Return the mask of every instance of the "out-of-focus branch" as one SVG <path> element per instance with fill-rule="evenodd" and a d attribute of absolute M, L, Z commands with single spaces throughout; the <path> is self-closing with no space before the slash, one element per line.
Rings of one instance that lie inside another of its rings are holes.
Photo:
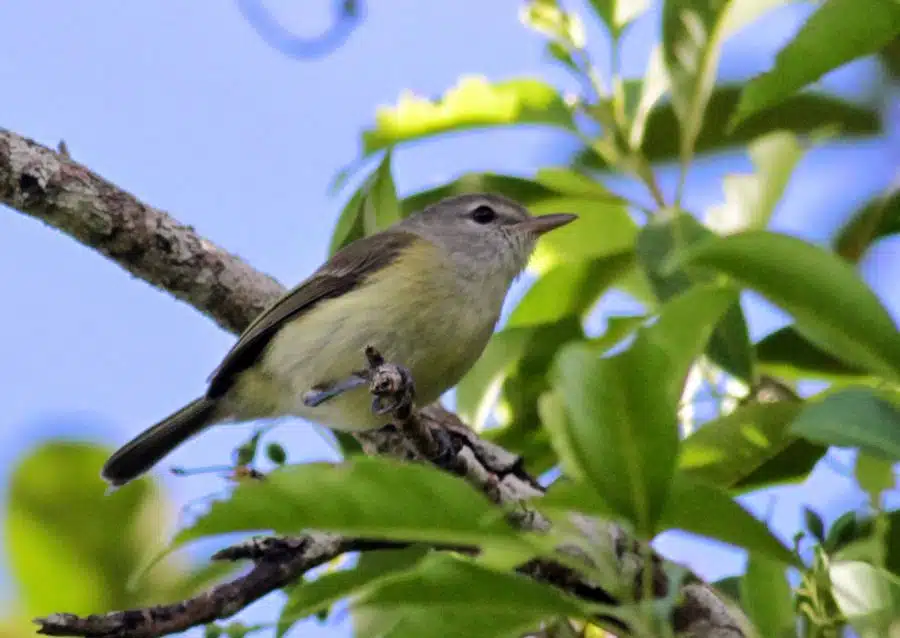
<path fill-rule="evenodd" d="M 110 258 L 131 273 L 189 303 L 231 332 L 240 332 L 261 309 L 284 291 L 283 287 L 167 215 L 147 205 L 60 153 L 0 128 L 0 202 L 43 221 Z M 267 593 L 295 580 L 305 571 L 346 551 L 371 548 L 370 542 L 316 534 L 293 540 L 269 541 L 284 551 L 255 558 L 246 553 L 235 558 L 252 558 L 257 565 L 246 575 L 182 603 L 84 618 L 59 613 L 39 621 L 42 632 L 57 635 L 150 637 L 160 636 L 231 615 Z M 499 503 L 516 505 L 513 522 L 525 529 L 542 530 L 550 525 L 540 514 L 523 506 L 521 502 L 543 493 L 536 480 L 525 471 L 520 457 L 480 438 L 451 413 L 433 404 L 415 412 L 416 429 L 439 433 L 451 443 L 453 469 Z M 672 627 L 682 635 L 697 638 L 745 638 L 749 635 L 743 615 L 695 577 L 682 583 L 672 618 Z M 616 562 L 623 591 L 643 592 L 639 576 L 649 572 L 655 596 L 669 596 L 668 583 L 661 558 L 653 554 L 650 569 L 645 571 L 646 551 L 614 524 L 572 519 L 593 548 Z M 615 598 L 573 570 L 543 559 L 522 567 L 521 571 L 587 599 L 609 603 Z M 404 430 L 390 427 L 358 435 L 366 452 L 422 461 L 430 460 Z"/>
<path fill-rule="evenodd" d="M 306 37 L 293 34 L 281 24 L 264 5 L 264 0 L 237 0 L 238 7 L 246 21 L 266 43 L 284 55 L 296 59 L 312 59 L 324 56 L 341 46 L 358 26 L 363 17 L 364 7 L 362 0 L 333 0 L 333 16 L 331 26 L 318 36 Z M 303 6 L 302 2 L 297 4 L 298 7 Z"/>

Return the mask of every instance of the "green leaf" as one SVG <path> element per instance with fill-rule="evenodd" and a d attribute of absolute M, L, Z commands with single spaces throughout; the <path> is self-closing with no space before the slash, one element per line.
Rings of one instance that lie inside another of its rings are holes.
<path fill-rule="evenodd" d="M 478 616 L 463 608 L 455 607 L 436 613 L 434 609 L 429 607 L 393 608 L 370 607 L 353 607 L 354 629 L 354 638 L 418 638 L 424 636 L 457 636 L 469 638 L 518 638 L 537 630 L 542 619 L 536 619 L 529 614 L 494 609 L 488 614 Z"/>
<path fill-rule="evenodd" d="M 861 561 L 836 561 L 830 564 L 828 575 L 831 581 L 834 599 L 840 611 L 857 631 L 875 627 L 884 628 L 890 623 L 891 607 L 890 584 L 885 575 L 872 565 Z"/>
<path fill-rule="evenodd" d="M 86 443 L 49 441 L 23 454 L 17 461 L 9 479 L 7 512 L 4 518 L 4 536 L 9 572 L 17 586 L 22 611 L 31 617 L 64 611 L 81 614 L 140 606 L 157 601 L 185 574 L 173 570 L 174 564 L 159 566 L 138 582 L 134 591 L 127 587 L 129 580 L 158 545 L 165 505 L 155 485 L 146 477 L 108 496 L 99 473 L 111 450 Z"/>
<path fill-rule="evenodd" d="M 507 321 L 507 329 L 556 322 L 571 315 L 581 319 L 592 308 L 601 294 L 633 267 L 634 255 L 631 251 L 579 262 L 561 263 L 539 277 L 512 312 Z"/>
<path fill-rule="evenodd" d="M 743 608 L 747 612 L 761 636 L 768 638 L 796 638 L 796 617 L 794 612 L 793 593 L 785 575 L 784 565 L 770 560 L 763 556 L 751 553 L 749 557 L 746 572 L 741 581 L 741 600 Z"/>
<path fill-rule="evenodd" d="M 791 454 L 792 448 L 802 447 L 805 442 L 788 433 L 791 423 L 802 408 L 802 404 L 787 402 L 751 403 L 739 407 L 729 414 L 708 422 L 682 441 L 678 468 L 688 475 L 726 489 L 735 488 L 778 456 L 784 454 L 796 461 L 796 466 L 782 480 L 798 479 L 806 475 L 821 455 L 815 456 L 812 462 L 803 455 Z"/>
<path fill-rule="evenodd" d="M 791 427 L 791 433 L 819 443 L 844 447 L 857 447 L 863 452 L 888 461 L 900 461 L 900 410 L 894 405 L 883 399 L 868 388 L 851 387 L 830 394 L 820 401 L 810 402 L 794 421 Z"/>
<path fill-rule="evenodd" d="M 551 436 L 560 448 L 569 450 L 578 475 L 589 481 L 622 516 L 636 524 L 639 532 L 650 535 L 664 505 L 676 459 L 678 443 L 675 409 L 690 363 L 702 349 L 715 323 L 734 298 L 733 290 L 709 287 L 690 291 L 668 303 L 653 326 L 639 331 L 634 344 L 627 351 L 608 359 L 600 359 L 589 344 L 574 344 L 562 350 L 557 361 L 557 390 L 564 399 L 569 418 L 547 421 Z"/>
<path fill-rule="evenodd" d="M 859 487 L 868 494 L 872 506 L 880 507 L 880 497 L 882 492 L 894 488 L 895 480 L 892 461 L 881 458 L 877 458 L 861 452 L 857 456 L 854 474 Z M 900 428 L 900 420 L 896 425 Z"/>
<path fill-rule="evenodd" d="M 882 131 L 882 123 L 879 111 L 873 106 L 858 105 L 823 93 L 806 92 L 792 96 L 737 126 L 734 130 L 728 130 L 728 122 L 739 100 L 743 84 L 721 84 L 716 86 L 709 100 L 695 148 L 695 154 L 705 154 L 741 148 L 760 136 L 776 131 L 788 131 L 801 136 L 814 133 L 825 128 L 840 130 L 843 139 L 870 136 Z M 657 105 L 649 112 L 640 146 L 648 161 L 656 163 L 670 161 L 677 158 L 679 153 L 679 139 L 671 133 L 678 128 L 678 121 L 670 101 Z M 592 148 L 581 148 L 569 163 L 583 170 L 611 170 Z M 637 81 L 625 82 L 626 92 L 642 89 Z M 664 82 L 665 76 L 656 80 Z"/>
<path fill-rule="evenodd" d="M 544 35 L 567 49 L 583 49 L 586 43 L 586 37 L 583 25 L 578 14 L 563 11 L 555 0 L 529 0 L 520 11 L 520 18 L 525 26 Z"/>
<path fill-rule="evenodd" d="M 474 613 L 489 615 L 495 610 L 512 611 L 526 615 L 535 620 L 548 616 L 559 615 L 584 618 L 586 608 L 581 602 L 548 585 L 541 584 L 523 575 L 490 569 L 469 558 L 431 553 L 414 567 L 378 583 L 359 598 L 358 605 L 388 608 L 415 608 L 427 607 L 441 611 L 462 608 Z"/>
<path fill-rule="evenodd" d="M 358 594 L 378 581 L 410 568 L 425 555 L 426 550 L 420 546 L 406 549 L 375 552 L 379 555 L 377 561 L 361 561 L 355 568 L 336 571 L 324 574 L 310 582 L 300 581 L 290 588 L 287 593 L 287 599 L 278 619 L 277 638 L 284 636 L 297 621 L 322 610 L 341 600 Z"/>
<path fill-rule="evenodd" d="M 663 51 L 661 45 L 656 44 L 651 51 L 643 80 L 640 87 L 640 96 L 632 118 L 629 136 L 629 146 L 635 150 L 641 149 L 650 116 L 657 104 L 669 90 L 670 84 L 663 57 Z"/>
<path fill-rule="evenodd" d="M 711 208 L 707 221 L 711 227 L 720 232 L 729 233 L 741 230 L 765 228 L 782 196 L 797 163 L 803 155 L 803 149 L 794 134 L 779 130 L 755 140 L 749 145 L 748 152 L 756 170 L 751 174 L 731 174 L 724 177 L 725 203 Z"/>
<path fill-rule="evenodd" d="M 459 478 L 426 466 L 400 463 L 388 459 L 359 457 L 338 464 L 314 463 L 281 467 L 268 474 L 265 481 L 240 483 L 228 500 L 216 502 L 190 526 L 180 531 L 172 543 L 176 546 L 204 537 L 232 532 L 270 530 L 280 533 L 292 533 L 309 528 L 361 537 L 457 544 L 479 544 L 511 550 L 523 549 L 525 542 L 520 534 L 497 516 L 497 511 L 483 496 Z M 435 494 L 440 495 L 441 508 L 434 508 Z"/>
<path fill-rule="evenodd" d="M 659 300 L 664 302 L 695 284 L 712 281 L 713 277 L 706 273 L 688 272 L 683 269 L 671 269 L 669 265 L 674 255 L 680 254 L 689 247 L 715 235 L 687 213 L 680 212 L 670 219 L 654 219 L 642 229 L 637 239 L 636 248 L 638 258 Z M 721 320 L 709 342 L 707 353 L 714 362 L 733 375 L 747 382 L 753 381 L 753 354 L 746 323 L 740 304 L 736 301 Z"/>
<path fill-rule="evenodd" d="M 554 359 L 564 344 L 583 341 L 585 337 L 581 322 L 577 317 L 570 316 L 555 323 L 537 325 L 530 329 L 529 342 L 524 355 L 507 371 L 502 383 L 500 396 L 495 414 L 500 426 L 484 431 L 485 437 L 508 450 L 528 459 L 528 469 L 539 474 L 557 463 L 546 431 L 541 425 L 537 406 L 539 397 L 550 388 L 550 372 Z"/>
<path fill-rule="evenodd" d="M 545 167 L 537 170 L 535 174 L 534 181 L 561 195 L 582 197 L 588 200 L 596 200 L 619 204 L 625 204 L 624 200 L 611 192 L 599 181 L 594 177 L 570 168 L 552 167 Z"/>
<path fill-rule="evenodd" d="M 558 229 L 542 238 L 537 244 L 529 265 L 529 272 L 542 273 L 560 263 L 581 261 L 590 258 L 596 258 L 633 251 L 638 230 L 625 205 L 613 199 L 588 198 L 583 195 L 571 195 L 563 194 L 557 197 L 548 198 L 532 204 L 528 209 L 535 215 L 564 212 L 574 213 L 579 216 L 577 222 Z"/>
<path fill-rule="evenodd" d="M 890 42 L 900 31 L 900 5 L 894 0 L 826 0 L 802 27 L 798 33 L 777 55 L 774 68 L 750 81 L 745 88 L 734 121 L 741 121 L 777 102 L 818 79 L 826 73 L 843 65 L 852 60 L 875 53 Z"/>
<path fill-rule="evenodd" d="M 563 477 L 554 482 L 543 497 L 534 502 L 534 506 L 543 511 L 552 512 L 568 512 L 573 511 L 601 518 L 612 519 L 618 514 L 612 505 L 592 486 L 584 482 L 564 469 Z M 547 394 L 548 401 L 542 405 L 564 418 L 564 407 L 560 399 L 553 395 Z"/>
<path fill-rule="evenodd" d="M 712 585 L 720 592 L 731 598 L 733 602 L 737 603 L 740 599 L 740 584 L 743 577 L 737 576 L 729 576 L 713 582 Z"/>
<path fill-rule="evenodd" d="M 341 212 L 332 235 L 329 247 L 329 255 L 332 255 L 344 246 L 364 236 L 365 232 L 362 213 L 365 196 L 365 190 L 373 177 L 369 176 L 357 190 L 350 197 Z"/>
<path fill-rule="evenodd" d="M 697 534 L 755 552 L 786 564 L 799 565 L 798 560 L 770 531 L 766 525 L 757 519 L 729 496 L 725 491 L 677 472 L 673 477 L 669 499 L 660 521 L 661 529 L 679 529 Z"/>
<path fill-rule="evenodd" d="M 852 263 L 857 263 L 863 256 L 871 245 L 880 239 L 889 235 L 900 233 L 900 188 L 894 188 L 893 191 L 870 201 L 850 218 L 838 232 L 833 242 L 833 246 L 836 253 Z"/>
<path fill-rule="evenodd" d="M 392 153 L 388 150 L 373 171 L 361 184 L 348 201 L 340 215 L 331 240 L 329 254 L 333 254 L 342 247 L 362 237 L 384 229 L 401 219 L 401 210 L 392 174 Z"/>
<path fill-rule="evenodd" d="M 580 262 L 559 264 L 537 279 L 510 315 L 503 330 L 493 336 L 482 356 L 458 385 L 456 391 L 457 409 L 461 417 L 477 429 L 481 429 L 487 419 L 489 406 L 497 397 L 501 384 L 525 355 L 535 336 L 534 327 L 558 322 L 581 321 L 603 292 L 633 266 L 633 254 L 624 253 Z M 546 345 L 562 343 L 550 340 Z M 552 350 L 546 358 L 547 363 L 552 356 Z"/>
<path fill-rule="evenodd" d="M 834 355 L 863 366 L 888 378 L 900 378 L 900 341 L 895 324 L 876 296 L 859 277 L 852 267 L 832 253 L 796 238 L 764 231 L 747 231 L 730 236 L 708 240 L 687 252 L 681 263 L 717 270 L 754 289 L 794 316 L 797 328 L 808 338 Z"/>
<path fill-rule="evenodd" d="M 680 159 L 684 168 L 691 157 L 704 117 L 704 112 L 715 82 L 721 46 L 729 36 L 755 20 L 775 6 L 782 4 L 785 0 L 667 0 L 663 6 L 663 45 L 664 57 L 671 83 L 672 102 L 681 126 Z"/>
<path fill-rule="evenodd" d="M 461 419 L 476 430 L 481 430 L 488 418 L 490 405 L 496 398 L 503 380 L 516 363 L 524 357 L 535 331 L 529 328 L 507 329 L 494 334 L 481 356 L 456 387 L 455 398 L 455 408 Z"/>
<path fill-rule="evenodd" d="M 786 326 L 768 335 L 756 344 L 756 356 L 761 369 L 776 376 L 794 379 L 809 378 L 819 378 L 835 381 L 858 379 L 867 375 L 865 369 L 847 363 L 812 343 L 792 326 Z"/>
<path fill-rule="evenodd" d="M 824 543 L 826 537 L 824 523 L 819 515 L 815 511 L 808 507 L 803 507 L 805 527 L 819 543 Z"/>
<path fill-rule="evenodd" d="M 628 25 L 642 16 L 649 8 L 651 0 L 590 0 L 590 4 L 597 15 L 607 27 L 614 39 L 618 38 Z"/>
<path fill-rule="evenodd" d="M 499 126 L 530 124 L 541 124 L 569 131 L 574 130 L 571 112 L 556 88 L 532 78 L 519 78 L 491 84 L 484 76 L 462 76 L 457 85 L 436 100 L 419 97 L 407 92 L 401 95 L 396 106 L 378 109 L 375 127 L 363 131 L 363 153 L 367 155 L 396 144 L 419 140 L 454 131 Z"/>
<path fill-rule="evenodd" d="M 565 348 L 557 358 L 558 378 L 556 387 L 564 398 L 569 418 L 561 423 L 568 429 L 564 432 L 550 431 L 551 439 L 565 441 L 582 476 L 607 499 L 618 514 L 635 525 L 640 535 L 651 535 L 667 498 L 677 450 L 677 426 L 674 410 L 670 408 L 668 365 L 664 354 L 650 347 L 643 339 L 621 354 L 609 359 L 601 359 L 588 347 L 582 344 L 574 344 Z"/>
<path fill-rule="evenodd" d="M 364 232 L 369 235 L 387 228 L 401 219 L 397 193 L 392 174 L 392 152 L 388 150 L 374 173 L 363 201 L 362 208 Z"/>

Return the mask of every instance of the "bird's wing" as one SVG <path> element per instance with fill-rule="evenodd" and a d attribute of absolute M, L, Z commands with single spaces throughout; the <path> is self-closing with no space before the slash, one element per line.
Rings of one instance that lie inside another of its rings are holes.
<path fill-rule="evenodd" d="M 270 341 L 285 323 L 309 310 L 322 300 L 339 296 L 357 287 L 369 276 L 392 263 L 407 245 L 420 238 L 416 235 L 402 231 L 390 230 L 357 240 L 341 249 L 308 279 L 287 293 L 258 315 L 245 330 L 217 368 L 210 377 L 207 398 L 218 398 L 228 391 L 236 376 L 256 363 Z"/>

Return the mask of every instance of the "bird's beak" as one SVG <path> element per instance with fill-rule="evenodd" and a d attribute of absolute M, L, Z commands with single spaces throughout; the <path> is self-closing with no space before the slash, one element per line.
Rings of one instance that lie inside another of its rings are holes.
<path fill-rule="evenodd" d="M 515 225 L 521 229 L 539 236 L 569 223 L 577 219 L 577 215 L 565 213 L 559 213 L 555 214 L 551 214 L 530 218 Z"/>

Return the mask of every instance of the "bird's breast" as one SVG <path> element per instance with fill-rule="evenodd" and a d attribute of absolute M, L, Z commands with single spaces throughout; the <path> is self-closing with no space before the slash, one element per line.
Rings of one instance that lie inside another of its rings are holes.
<path fill-rule="evenodd" d="M 359 430 L 383 426 L 389 419 L 372 415 L 370 394 L 365 387 L 349 391 L 314 408 L 304 406 L 301 396 L 311 389 L 338 381 L 365 367 L 364 349 L 371 344 L 389 361 L 408 368 L 414 380 L 417 404 L 422 405 L 432 402 L 458 382 L 483 352 L 498 318 L 505 290 L 498 296 L 485 287 L 457 276 L 450 259 L 442 257 L 433 245 L 423 242 L 395 262 L 371 276 L 357 288 L 339 297 L 325 300 L 282 328 L 273 339 L 263 357 L 262 368 L 266 390 L 258 389 L 272 405 L 271 411 L 296 415 L 335 429 Z"/>

